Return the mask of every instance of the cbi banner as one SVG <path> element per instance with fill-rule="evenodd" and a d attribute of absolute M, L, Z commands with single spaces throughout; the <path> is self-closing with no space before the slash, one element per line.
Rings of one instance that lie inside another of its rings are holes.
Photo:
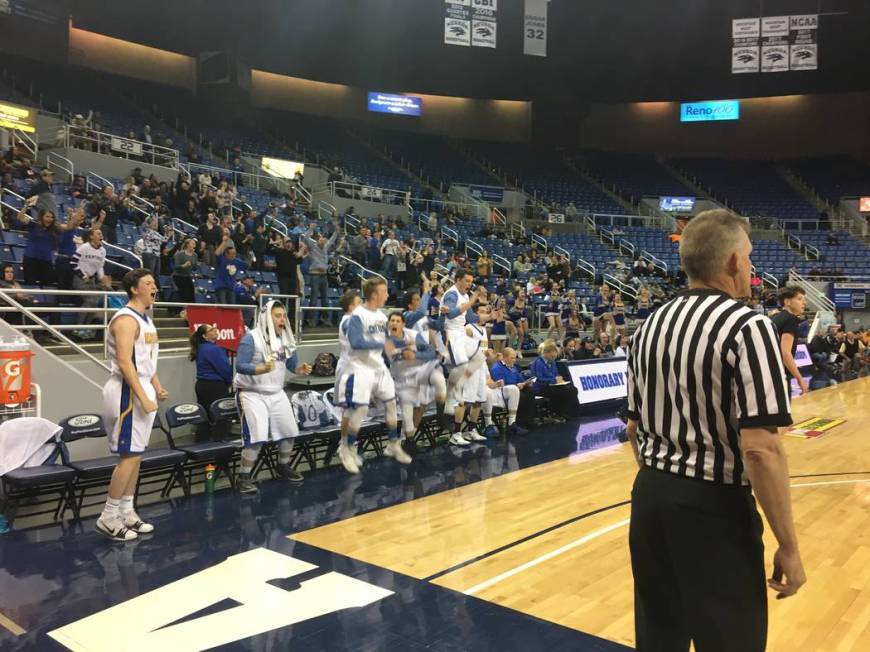
<path fill-rule="evenodd" d="M 471 46 L 471 0 L 446 0 L 445 5 L 444 34 L 444 43 L 450 45 Z"/>
<path fill-rule="evenodd" d="M 472 0 L 472 9 L 471 42 L 473 46 L 478 47 L 496 48 L 497 38 L 497 0 Z"/>
<path fill-rule="evenodd" d="M 790 60 L 790 67 L 792 71 L 813 70 L 818 69 L 818 46 L 817 42 L 818 22 L 818 15 L 792 15 L 790 19 L 790 36 L 789 40 Z"/>
<path fill-rule="evenodd" d="M 745 18 L 732 20 L 732 74 L 759 72 L 760 49 L 759 45 L 760 31 L 760 18 Z"/>
<path fill-rule="evenodd" d="M 771 17 L 762 17 L 761 22 L 761 72 L 783 72 L 789 70 L 789 16 L 773 16 Z"/>
<path fill-rule="evenodd" d="M 547 38 L 548 0 L 525 0 L 524 25 L 524 55 L 547 57 Z"/>

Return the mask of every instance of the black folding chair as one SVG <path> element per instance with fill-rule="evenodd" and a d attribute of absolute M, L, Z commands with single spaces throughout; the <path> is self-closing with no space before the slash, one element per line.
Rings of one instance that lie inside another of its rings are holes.
<path fill-rule="evenodd" d="M 2 476 L 3 493 L 8 501 L 10 522 L 14 521 L 14 513 L 20 499 L 29 499 L 58 494 L 58 499 L 53 510 L 47 510 L 32 512 L 27 515 L 34 516 L 52 513 L 55 520 L 62 516 L 66 509 L 70 508 L 78 519 L 78 506 L 76 505 L 73 487 L 76 476 L 75 470 L 66 465 L 66 449 L 61 439 L 57 436 L 53 449 L 44 463 L 38 466 L 13 469 Z"/>
<path fill-rule="evenodd" d="M 195 427 L 209 422 L 205 410 L 201 405 L 194 403 L 173 405 L 165 411 L 165 424 L 164 431 L 171 448 L 184 452 L 187 456 L 185 467 L 187 474 L 188 485 L 192 484 L 193 471 L 213 462 L 216 468 L 216 474 L 223 472 L 230 482 L 231 486 L 235 487 L 235 476 L 232 469 L 232 459 L 239 449 L 234 443 L 223 441 L 213 441 L 184 444 L 176 444 L 172 431 L 187 426 Z"/>
<path fill-rule="evenodd" d="M 241 429 L 241 415 L 235 397 L 215 400 L 209 407 L 212 424 L 221 423 L 227 423 L 231 425 L 238 425 Z M 265 465 L 273 479 L 277 477 L 276 470 L 277 462 L 277 447 L 274 443 L 268 442 L 262 446 L 259 457 L 251 471 L 251 478 L 255 479 Z M 244 447 L 243 436 L 239 447 Z"/>

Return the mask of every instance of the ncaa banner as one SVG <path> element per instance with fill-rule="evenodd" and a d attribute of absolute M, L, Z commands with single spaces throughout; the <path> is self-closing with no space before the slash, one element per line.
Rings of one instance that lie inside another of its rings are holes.
<path fill-rule="evenodd" d="M 818 66 L 818 46 L 817 42 L 818 20 L 818 15 L 792 15 L 790 19 L 790 67 L 792 71 L 809 70 L 816 70 Z"/>
<path fill-rule="evenodd" d="M 745 18 L 732 20 L 732 74 L 759 72 L 760 49 L 759 45 L 760 29 L 760 18 Z"/>
<path fill-rule="evenodd" d="M 524 25 L 524 55 L 547 57 L 547 29 L 548 7 L 549 0 L 525 0 Z"/>
<path fill-rule="evenodd" d="M 772 17 L 762 17 L 761 22 L 761 72 L 781 72 L 789 70 L 789 48 L 790 16 L 774 16 Z"/>
<path fill-rule="evenodd" d="M 446 0 L 445 5 L 444 34 L 444 43 L 450 45 L 471 46 L 471 0 Z"/>
<path fill-rule="evenodd" d="M 496 48 L 497 36 L 497 0 L 472 0 L 472 9 L 471 42 L 472 46 L 479 47 Z"/>

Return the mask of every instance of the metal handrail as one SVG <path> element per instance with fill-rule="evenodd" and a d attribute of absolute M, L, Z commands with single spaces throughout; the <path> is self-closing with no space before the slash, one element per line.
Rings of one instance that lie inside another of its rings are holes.
<path fill-rule="evenodd" d="M 507 219 L 506 215 L 502 212 L 500 208 L 496 207 L 492 207 L 492 211 L 496 217 L 496 223 L 501 226 L 507 226 Z"/>
<path fill-rule="evenodd" d="M 539 244 L 543 246 L 545 251 L 549 250 L 548 240 L 542 236 L 538 234 L 534 233 L 531 236 L 531 242 Z"/>
<path fill-rule="evenodd" d="M 558 254 L 566 258 L 570 262 L 572 258 L 571 254 L 569 251 L 558 245 L 553 245 L 553 251 Z"/>
<path fill-rule="evenodd" d="M 486 250 L 478 243 L 470 239 L 466 239 L 464 249 L 466 254 L 468 255 L 469 249 L 473 252 L 479 257 L 481 255 L 486 253 Z"/>
<path fill-rule="evenodd" d="M 650 252 L 646 250 L 641 250 L 641 257 L 646 260 L 653 263 L 655 268 L 660 269 L 667 274 L 669 269 L 668 264 L 663 260 L 658 258 Z"/>
<path fill-rule="evenodd" d="M 508 278 L 512 273 L 512 269 L 510 261 L 502 256 L 498 254 L 493 254 L 491 258 L 493 262 L 493 267 L 497 266 L 502 268 L 506 270 Z"/>
<path fill-rule="evenodd" d="M 595 232 L 597 228 L 594 218 L 590 214 L 586 214 L 583 219 L 585 226 L 593 232 Z"/>
<path fill-rule="evenodd" d="M 458 237 L 458 232 L 450 227 L 445 226 L 441 226 L 440 230 L 442 235 L 453 240 L 456 247 L 459 247 L 460 241 Z"/>
<path fill-rule="evenodd" d="M 779 282 L 777 278 L 771 274 L 767 272 L 763 272 L 761 277 L 763 282 L 767 284 L 776 289 L 780 288 L 779 287 Z"/>
<path fill-rule="evenodd" d="M 59 170 L 65 172 L 69 175 L 69 181 L 71 182 L 74 177 L 74 164 L 72 160 L 57 153 L 52 151 L 49 151 L 46 158 L 46 165 L 50 168 L 55 167 Z"/>
<path fill-rule="evenodd" d="M 407 191 L 403 191 L 360 183 L 344 181 L 332 181 L 327 184 L 330 196 L 335 198 L 337 190 L 348 190 L 353 197 L 354 193 L 359 193 L 359 199 L 365 201 L 371 201 L 376 200 L 382 203 L 409 205 L 410 193 Z"/>
<path fill-rule="evenodd" d="M 614 245 L 616 242 L 614 234 L 610 231 L 602 227 L 599 230 L 599 235 L 602 242 L 606 242 L 611 245 Z"/>
<path fill-rule="evenodd" d="M 152 164 L 179 170 L 180 155 L 178 149 L 170 148 L 112 133 L 95 130 L 90 127 L 65 124 L 64 129 L 64 146 L 68 148 L 83 149 L 90 149 L 91 144 L 96 143 L 96 152 L 118 158 L 131 159 L 131 150 L 135 161 L 139 160 L 140 155 Z M 113 139 L 129 145 L 119 150 L 112 148 Z M 135 148 L 138 144 L 141 154 L 135 153 Z M 88 147 L 82 147 L 87 142 Z"/>
<path fill-rule="evenodd" d="M 591 277 L 594 281 L 597 276 L 597 270 L 595 265 L 581 258 L 577 258 L 577 266 L 589 273 Z"/>
<path fill-rule="evenodd" d="M 789 233 L 786 237 L 786 243 L 788 248 L 792 248 L 792 245 L 800 251 L 802 247 L 802 243 L 801 239 L 793 234 Z"/>
<path fill-rule="evenodd" d="M 515 238 L 518 231 L 521 238 L 525 239 L 526 235 L 526 229 L 524 225 L 520 222 L 512 222 L 510 225 L 510 233 L 511 239 Z"/>
<path fill-rule="evenodd" d="M 820 250 L 816 247 L 812 245 L 807 244 L 805 247 L 805 252 L 808 254 L 812 253 L 815 260 L 820 260 Z M 809 261 L 809 257 L 807 256 L 807 257 Z"/>
<path fill-rule="evenodd" d="M 86 175 L 86 187 L 88 190 L 92 186 L 96 188 L 100 191 L 107 186 L 112 186 L 114 190 L 114 184 L 107 179 L 97 174 L 92 171 L 88 171 Z M 104 184 L 99 186 L 96 182 L 92 181 L 92 177 L 100 180 Z"/>
<path fill-rule="evenodd" d="M 818 310 L 824 310 L 836 312 L 836 306 L 833 301 L 822 293 L 818 291 L 815 287 L 796 271 L 792 270 L 788 276 L 788 283 L 795 285 L 803 289 L 808 302 Z"/>
<path fill-rule="evenodd" d="M 136 260 L 139 264 L 139 268 L 144 267 L 142 258 L 134 252 L 126 249 L 117 245 L 106 242 L 102 244 L 108 249 L 118 250 L 124 255 L 128 256 Z M 107 259 L 107 261 L 125 268 L 131 270 L 132 268 L 116 263 Z"/>
<path fill-rule="evenodd" d="M 324 200 L 319 200 L 317 206 L 317 219 L 324 219 L 322 212 L 327 209 L 330 211 L 330 212 L 326 219 L 330 219 L 337 216 L 338 212 L 335 206 Z"/>
<path fill-rule="evenodd" d="M 356 233 L 359 233 L 361 221 L 356 217 L 349 214 L 344 214 L 344 231 L 346 235 L 348 231 L 348 226 L 352 226 L 356 231 Z"/>
<path fill-rule="evenodd" d="M 339 254 L 338 258 L 344 261 L 348 264 L 358 267 L 365 273 L 379 277 L 387 283 L 389 283 L 388 279 L 381 274 L 373 270 L 367 268 L 360 263 L 347 256 Z M 358 273 L 358 276 L 362 279 L 367 278 L 362 273 Z"/>
<path fill-rule="evenodd" d="M 624 283 L 614 276 L 610 274 L 603 274 L 603 281 L 618 290 L 622 294 L 634 301 L 637 299 L 638 293 L 636 289 Z"/>
<path fill-rule="evenodd" d="M 628 254 L 634 257 L 636 250 L 635 245 L 629 241 L 625 239 L 620 239 L 618 244 L 619 244 L 620 253 L 628 252 Z"/>
<path fill-rule="evenodd" d="M 33 160 L 36 160 L 38 153 L 38 145 L 37 141 L 25 132 L 14 128 L 7 129 L 9 130 L 11 137 L 11 144 L 14 145 L 23 144 L 25 148 L 29 151 L 32 156 Z"/>
<path fill-rule="evenodd" d="M 173 217 L 172 220 L 173 223 L 177 222 L 180 223 L 191 230 L 186 232 L 184 229 L 177 229 L 181 232 L 185 232 L 188 236 L 192 234 L 191 233 L 195 234 L 198 230 L 198 228 L 192 224 L 183 220 L 182 218 Z"/>

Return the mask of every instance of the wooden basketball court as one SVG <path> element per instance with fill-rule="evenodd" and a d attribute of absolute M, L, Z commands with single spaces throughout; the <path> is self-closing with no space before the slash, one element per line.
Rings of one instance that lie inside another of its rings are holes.
<path fill-rule="evenodd" d="M 630 488 L 637 469 L 628 443 L 521 470 L 293 535 L 294 539 L 486 600 L 547 620 L 628 645 L 634 644 L 632 582 L 627 538 Z M 868 449 L 870 377 L 797 398 L 792 405 L 795 423 L 815 417 L 847 420 L 814 438 L 783 437 L 789 458 L 794 510 L 808 582 L 797 596 L 780 602 L 771 595 L 769 649 L 777 652 L 870 650 L 870 455 Z M 765 533 L 768 568 L 776 545 L 768 526 Z"/>

